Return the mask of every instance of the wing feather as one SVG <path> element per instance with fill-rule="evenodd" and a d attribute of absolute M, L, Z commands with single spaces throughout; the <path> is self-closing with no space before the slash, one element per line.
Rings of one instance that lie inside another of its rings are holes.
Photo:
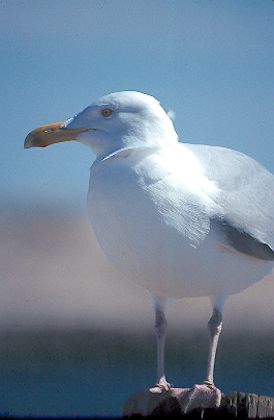
<path fill-rule="evenodd" d="M 216 203 L 222 211 L 211 223 L 216 226 L 216 219 L 218 220 L 217 224 L 225 235 L 227 241 L 236 249 L 241 252 L 263 259 L 274 259 L 274 176 L 265 168 L 253 159 L 239 152 L 227 148 L 203 145 L 198 145 L 186 144 L 187 148 L 196 156 L 203 168 L 205 176 L 210 180 L 213 181 L 220 191 L 216 199 Z"/>

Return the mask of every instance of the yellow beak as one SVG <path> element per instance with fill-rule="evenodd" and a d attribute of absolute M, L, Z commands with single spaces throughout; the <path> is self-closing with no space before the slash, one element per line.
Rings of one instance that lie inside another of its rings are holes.
<path fill-rule="evenodd" d="M 58 122 L 52 124 L 46 125 L 38 128 L 30 132 L 27 136 L 24 143 L 24 148 L 39 147 L 45 147 L 52 144 L 61 142 L 68 141 L 76 140 L 78 134 L 84 132 L 89 131 L 89 128 L 79 128 L 73 129 L 64 127 L 64 122 Z"/>

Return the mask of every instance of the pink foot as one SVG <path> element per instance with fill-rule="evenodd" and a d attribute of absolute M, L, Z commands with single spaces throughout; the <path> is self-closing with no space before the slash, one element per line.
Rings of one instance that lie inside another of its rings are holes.
<path fill-rule="evenodd" d="M 199 385 L 194 385 L 188 392 L 182 393 L 182 397 L 178 396 L 180 402 L 182 413 L 186 413 L 196 408 L 203 408 L 201 409 L 210 408 L 215 408 L 220 406 L 221 400 L 221 391 L 212 384 L 203 384 Z"/>
<path fill-rule="evenodd" d="M 170 391 L 171 387 L 171 384 L 167 382 L 167 381 L 164 375 L 163 378 L 162 376 L 158 382 L 159 383 L 156 383 L 155 387 L 150 388 L 150 392 L 155 393 L 162 393 Z"/>

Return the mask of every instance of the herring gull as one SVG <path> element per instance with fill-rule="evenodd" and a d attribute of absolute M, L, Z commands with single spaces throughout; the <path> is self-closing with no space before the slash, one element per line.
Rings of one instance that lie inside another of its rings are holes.
<path fill-rule="evenodd" d="M 96 158 L 91 168 L 88 196 L 88 212 L 91 224 L 102 249 L 108 259 L 118 272 L 149 290 L 155 301 L 155 329 L 157 341 L 157 371 L 155 388 L 160 392 L 168 391 L 171 386 L 165 377 L 164 354 L 167 325 L 165 314 L 166 302 L 171 298 L 200 297 L 205 296 L 211 299 L 213 310 L 209 323 L 209 349 L 206 375 L 202 386 L 215 389 L 213 374 L 216 350 L 222 325 L 224 303 L 229 296 L 239 292 L 269 275 L 273 275 L 274 255 L 274 176 L 253 159 L 239 152 L 221 147 L 180 143 L 171 119 L 154 97 L 139 92 L 125 91 L 104 96 L 67 121 L 44 126 L 32 131 L 25 140 L 25 148 L 36 146 L 43 147 L 55 143 L 71 140 L 76 140 L 90 147 Z"/>

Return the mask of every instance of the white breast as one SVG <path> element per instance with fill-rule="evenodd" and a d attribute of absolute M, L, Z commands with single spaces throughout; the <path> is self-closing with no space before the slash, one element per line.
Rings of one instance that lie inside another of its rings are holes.
<path fill-rule="evenodd" d="M 129 157 L 122 159 L 110 159 L 92 168 L 88 198 L 88 211 L 91 223 L 101 248 L 111 263 L 129 279 L 147 288 L 153 293 L 171 297 L 206 296 L 224 293 L 229 294 L 238 292 L 264 276 L 265 270 L 264 266 L 251 261 L 248 266 L 241 256 L 227 252 L 210 232 L 210 216 L 214 210 L 214 203 L 209 196 L 216 194 L 213 186 L 206 183 L 195 169 L 192 179 L 190 168 L 184 173 L 184 169 L 176 170 L 163 163 L 161 156 L 150 155 L 137 164 Z"/>

